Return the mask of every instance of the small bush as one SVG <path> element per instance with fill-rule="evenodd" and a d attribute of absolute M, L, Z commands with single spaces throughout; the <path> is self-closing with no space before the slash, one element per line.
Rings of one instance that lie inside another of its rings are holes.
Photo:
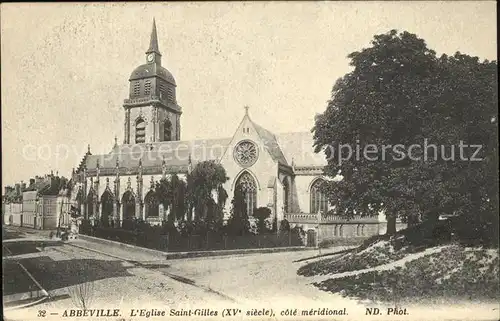
<path fill-rule="evenodd" d="M 266 224 L 266 220 L 270 217 L 271 213 L 270 209 L 266 207 L 260 207 L 255 210 L 253 215 L 257 220 L 257 230 L 259 234 L 263 234 L 269 232 L 267 227 Z"/>

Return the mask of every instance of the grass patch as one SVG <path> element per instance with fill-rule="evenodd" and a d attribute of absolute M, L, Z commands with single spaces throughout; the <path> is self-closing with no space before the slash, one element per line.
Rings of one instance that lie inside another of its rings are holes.
<path fill-rule="evenodd" d="M 27 274 L 21 268 L 17 263 L 10 261 L 3 261 L 3 294 L 6 295 L 36 291 L 39 290 L 37 286 Z"/>
<path fill-rule="evenodd" d="M 412 247 L 406 247 L 396 251 L 390 241 L 380 240 L 368 247 L 361 247 L 350 253 L 336 257 L 310 263 L 302 267 L 298 271 L 299 275 L 307 276 L 331 274 L 365 269 L 389 263 L 403 258 L 410 253 L 417 252 L 419 249 Z"/>
<path fill-rule="evenodd" d="M 314 285 L 325 291 L 342 294 L 342 296 L 364 300 L 399 304 L 420 302 L 429 303 L 448 303 L 463 300 L 473 300 L 486 301 L 499 299 L 499 263 L 498 252 L 494 249 L 488 250 L 481 248 L 467 248 L 457 245 L 453 245 L 439 252 L 427 255 L 411 262 L 407 262 L 405 266 L 385 271 L 377 271 L 336 279 L 330 279 Z"/>

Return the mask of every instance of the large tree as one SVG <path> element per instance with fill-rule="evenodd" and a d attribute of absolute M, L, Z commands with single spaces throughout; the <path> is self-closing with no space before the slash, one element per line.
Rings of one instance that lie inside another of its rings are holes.
<path fill-rule="evenodd" d="M 175 220 L 182 220 L 186 213 L 186 184 L 182 179 L 181 181 L 175 173 L 170 179 L 166 177 L 157 182 L 155 187 L 155 191 L 160 203 L 162 204 L 165 211 L 169 211 L 169 215 L 167 219 L 169 222 L 173 222 Z"/>
<path fill-rule="evenodd" d="M 486 184 L 487 175 L 493 174 L 491 164 L 496 162 L 491 153 L 496 148 L 490 137 L 496 137 L 495 126 L 488 123 L 494 117 L 495 75 L 496 63 L 480 63 L 477 59 L 458 54 L 452 58 L 444 56 L 438 59 L 433 51 L 428 48 L 423 40 L 408 32 L 398 33 L 392 29 L 389 33 L 375 36 L 371 47 L 349 55 L 354 70 L 337 81 L 332 90 L 332 96 L 325 112 L 317 117 L 314 132 L 316 151 L 324 150 L 328 163 L 325 169 L 325 175 L 336 176 L 339 172 L 344 178 L 339 182 L 329 182 L 324 186 L 339 214 L 351 217 L 355 214 L 370 215 L 384 210 L 388 220 L 387 234 L 395 234 L 395 223 L 398 216 L 410 220 L 415 217 L 436 218 L 439 213 L 465 210 L 470 212 L 480 204 L 466 208 L 463 204 L 471 204 L 475 192 L 466 187 L 470 182 L 471 168 L 485 172 L 475 185 Z M 484 144 L 488 146 L 481 154 L 490 160 L 481 164 L 455 161 L 451 163 L 443 159 L 440 146 L 458 145 L 461 140 L 469 144 Z M 437 146 L 437 153 L 430 158 L 423 145 L 424 141 Z M 421 146 L 412 150 L 412 160 L 409 155 L 411 145 Z M 497 187 L 494 183 L 487 185 L 492 192 Z M 489 199 L 492 205 L 493 196 L 481 196 L 484 200 Z M 474 126 L 487 126 L 477 131 Z"/>
<path fill-rule="evenodd" d="M 223 210 L 227 197 L 227 193 L 222 185 L 229 179 L 224 168 L 220 163 L 211 160 L 201 162 L 196 165 L 191 173 L 188 174 L 187 181 L 187 201 L 189 213 L 194 212 L 195 216 L 195 220 L 204 221 L 211 226 L 218 225 L 222 225 L 223 217 Z"/>
<path fill-rule="evenodd" d="M 457 52 L 454 56 L 443 55 L 439 60 L 441 86 L 435 91 L 434 116 L 427 126 L 429 138 L 449 147 L 443 150 L 438 150 L 438 161 L 428 164 L 427 172 L 436 173 L 420 191 L 424 212 L 430 219 L 435 219 L 440 212 L 459 214 L 470 237 L 489 242 L 499 239 L 496 233 L 498 226 L 498 132 L 497 62 L 485 61 Z"/>
<path fill-rule="evenodd" d="M 384 210 L 388 219 L 388 233 L 395 233 L 395 217 L 402 212 L 411 213 L 414 205 L 408 198 L 405 186 L 401 186 L 398 180 L 400 172 L 411 166 L 411 160 L 400 160 L 392 155 L 384 155 L 384 161 L 379 152 L 370 152 L 384 145 L 413 144 L 416 137 L 420 136 L 426 108 L 425 102 L 422 98 L 428 95 L 429 85 L 437 60 L 434 52 L 428 49 L 424 41 L 409 33 L 398 34 L 394 30 L 386 34 L 375 36 L 371 47 L 349 55 L 354 70 L 337 81 L 332 90 L 332 97 L 324 114 L 317 116 L 314 132 L 316 151 L 324 149 L 328 162 L 324 173 L 333 177 L 340 173 L 344 178 L 339 182 L 328 182 L 324 186 L 331 199 L 337 206 L 338 213 L 349 217 L 356 214 L 371 215 Z"/>

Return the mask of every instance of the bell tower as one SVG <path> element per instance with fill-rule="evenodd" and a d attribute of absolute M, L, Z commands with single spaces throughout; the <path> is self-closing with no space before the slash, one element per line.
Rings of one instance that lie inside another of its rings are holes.
<path fill-rule="evenodd" d="M 129 79 L 130 85 L 129 98 L 124 100 L 123 107 L 125 111 L 124 138 L 124 144 L 139 144 L 144 143 L 180 140 L 180 117 L 182 113 L 181 107 L 177 104 L 176 95 L 176 83 L 172 74 L 165 68 L 161 64 L 162 56 L 159 50 L 157 32 L 155 20 L 153 18 L 153 25 L 151 34 L 149 47 L 146 52 L 146 63 L 136 68 L 132 73 Z"/>

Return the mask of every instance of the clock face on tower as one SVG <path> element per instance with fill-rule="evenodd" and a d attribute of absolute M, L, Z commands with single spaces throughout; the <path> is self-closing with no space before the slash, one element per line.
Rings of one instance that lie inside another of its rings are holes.
<path fill-rule="evenodd" d="M 154 59 L 154 54 L 150 53 L 152 54 L 150 54 L 147 56 L 147 60 L 148 62 L 152 62 Z"/>

